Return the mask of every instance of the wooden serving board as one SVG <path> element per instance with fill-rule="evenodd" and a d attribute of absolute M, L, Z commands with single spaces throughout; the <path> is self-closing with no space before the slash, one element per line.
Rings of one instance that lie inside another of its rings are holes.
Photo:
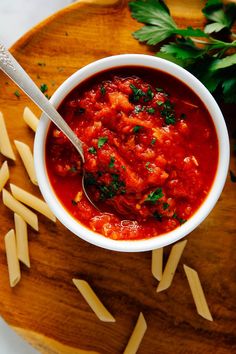
<path fill-rule="evenodd" d="M 22 265 L 22 281 L 12 290 L 9 286 L 3 235 L 14 226 L 12 213 L 0 203 L 0 313 L 13 328 L 43 353 L 91 353 L 118 354 L 123 352 L 140 311 L 144 314 L 148 327 L 138 353 L 151 354 L 157 353 L 164 354 L 233 353 L 236 345 L 236 315 L 235 300 L 236 296 L 235 267 L 236 244 L 235 240 L 236 186 L 228 179 L 226 185 L 218 203 L 205 222 L 188 237 L 188 243 L 171 287 L 167 291 L 157 294 L 156 289 L 157 284 L 151 273 L 151 252 L 124 254 L 101 249 L 83 241 L 69 232 L 58 222 L 54 224 L 43 217 L 39 217 L 40 229 L 38 233 L 29 228 L 29 242 L 31 261 L 30 271 Z M 95 60 L 106 56 L 123 53 L 154 53 L 145 45 L 140 45 L 130 34 L 141 26 L 131 18 L 126 1 L 111 0 L 96 1 L 92 0 L 75 4 L 59 12 L 30 31 L 13 46 L 11 51 L 37 84 L 47 83 L 49 96 L 70 75 L 78 69 Z M 4 113 L 11 140 L 17 139 L 33 145 L 34 136 L 22 119 L 23 108 L 28 104 L 36 114 L 40 113 L 23 93 L 18 99 L 14 94 L 16 87 L 7 77 L 0 73 L 0 110 Z M 183 269 L 184 263 L 196 269 L 199 273 L 214 320 L 210 323 L 197 315 Z M 74 277 L 87 280 L 116 319 L 115 323 L 101 323 L 90 309 L 72 283 Z M 178 24 L 183 25 L 202 26 L 201 1 L 170 0 L 167 1 Z M 39 190 L 30 183 L 18 155 L 16 163 L 9 162 L 12 182 L 39 196 Z M 229 123 L 229 131 L 233 132 L 233 115 L 236 107 L 228 107 L 223 110 Z M 231 156 L 232 169 L 236 170 L 235 156 Z M 166 247 L 165 258 L 167 258 L 170 248 Z M 5 160 L 1 155 L 0 163 Z"/>

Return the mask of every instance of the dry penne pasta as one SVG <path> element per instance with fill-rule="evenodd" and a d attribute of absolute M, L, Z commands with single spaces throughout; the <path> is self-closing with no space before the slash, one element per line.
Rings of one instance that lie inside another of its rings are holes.
<path fill-rule="evenodd" d="M 19 260 L 23 263 L 29 268 L 30 268 L 29 250 L 28 245 L 28 240 L 27 225 L 23 218 L 19 215 L 15 213 L 14 212 L 15 232 L 16 236 L 17 254 Z"/>
<path fill-rule="evenodd" d="M 27 107 L 25 107 L 23 114 L 23 118 L 27 125 L 35 132 L 36 132 L 39 121 L 39 120 L 31 110 Z"/>
<path fill-rule="evenodd" d="M 38 218 L 36 214 L 34 213 L 24 205 L 14 198 L 7 190 L 3 188 L 2 192 L 3 202 L 5 206 L 6 206 L 14 212 L 20 215 L 31 227 L 37 231 L 38 231 Z"/>
<path fill-rule="evenodd" d="M 21 188 L 13 184 L 10 184 L 11 191 L 13 196 L 19 201 L 34 209 L 48 218 L 53 221 L 56 222 L 56 218 L 46 203 L 46 202 L 37 197 Z"/>
<path fill-rule="evenodd" d="M 144 317 L 142 313 L 140 313 L 136 324 L 132 334 L 126 347 L 123 353 L 124 354 L 135 354 L 137 351 L 139 347 L 143 337 L 147 329 L 147 325 Z"/>
<path fill-rule="evenodd" d="M 172 248 L 166 265 L 163 273 L 162 276 L 160 283 L 159 283 L 156 291 L 159 292 L 164 290 L 168 288 L 171 284 L 177 267 L 182 254 L 188 240 L 184 240 L 175 244 Z"/>
<path fill-rule="evenodd" d="M 35 169 L 34 164 L 33 154 L 32 153 L 29 146 L 26 144 L 22 142 L 15 140 L 14 142 L 17 149 L 22 160 L 26 170 L 29 176 L 31 181 L 34 185 L 38 185 Z"/>
<path fill-rule="evenodd" d="M 196 307 L 198 314 L 204 318 L 210 321 L 213 321 L 213 319 L 208 306 L 201 284 L 198 274 L 195 270 L 185 265 L 183 265 L 184 269 L 192 294 Z"/>
<path fill-rule="evenodd" d="M 5 160 L 0 169 L 0 193 L 8 180 L 10 176 L 9 171 L 7 160 L 6 162 Z"/>
<path fill-rule="evenodd" d="M 15 160 L 15 155 L 12 148 L 9 138 L 5 123 L 3 114 L 0 111 L 0 150 L 1 154 L 13 160 Z"/>
<path fill-rule="evenodd" d="M 162 277 L 163 259 L 163 248 L 159 248 L 152 251 L 152 273 L 155 278 L 160 281 Z"/>
<path fill-rule="evenodd" d="M 5 245 L 7 261 L 8 266 L 9 278 L 10 286 L 13 287 L 20 281 L 21 276 L 19 262 L 17 255 L 16 241 L 15 234 L 14 230 L 12 228 L 5 236 Z"/>
<path fill-rule="evenodd" d="M 90 286 L 86 281 L 79 279 L 73 279 L 72 281 L 86 301 L 91 308 L 100 320 L 106 322 L 115 322 L 114 318 L 108 311 L 99 299 Z"/>

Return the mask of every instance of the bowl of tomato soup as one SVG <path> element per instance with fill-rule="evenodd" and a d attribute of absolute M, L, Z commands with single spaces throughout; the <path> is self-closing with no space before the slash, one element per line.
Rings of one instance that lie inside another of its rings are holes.
<path fill-rule="evenodd" d="M 45 199 L 58 219 L 72 232 L 88 242 L 107 249 L 130 252 L 150 250 L 168 245 L 184 237 L 197 227 L 208 215 L 218 200 L 226 179 L 229 161 L 229 139 L 223 116 L 215 100 L 206 88 L 192 75 L 181 67 L 162 59 L 146 55 L 126 54 L 98 60 L 77 71 L 60 86 L 51 98 L 52 103 L 83 143 L 85 161 L 84 165 L 75 149 L 64 135 L 46 116 L 42 115 L 36 135 L 34 151 L 37 175 L 40 189 Z M 86 188 L 98 209 L 90 204 L 83 192 L 81 184 L 83 168 L 86 174 Z"/>

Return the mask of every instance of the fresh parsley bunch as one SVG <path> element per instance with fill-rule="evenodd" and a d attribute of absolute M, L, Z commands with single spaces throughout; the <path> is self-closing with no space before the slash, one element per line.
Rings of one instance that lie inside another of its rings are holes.
<path fill-rule="evenodd" d="M 236 3 L 231 3 L 223 4 L 221 0 L 208 0 L 202 10 L 207 22 L 204 30 L 188 27 L 183 29 L 178 27 L 172 17 L 168 8 L 164 2 L 160 0 L 137 0 L 129 3 L 132 16 L 136 20 L 145 24 L 142 28 L 133 33 L 134 37 L 141 42 L 145 42 L 149 45 L 154 46 L 158 44 L 162 44 L 157 56 L 174 62 L 184 67 L 195 75 L 217 98 L 221 98 L 228 103 L 236 103 L 236 34 L 231 31 L 236 18 Z"/>

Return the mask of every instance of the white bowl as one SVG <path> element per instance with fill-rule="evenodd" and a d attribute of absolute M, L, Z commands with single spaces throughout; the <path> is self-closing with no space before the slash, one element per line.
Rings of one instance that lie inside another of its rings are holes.
<path fill-rule="evenodd" d="M 160 70 L 170 74 L 186 84 L 195 92 L 205 104 L 213 120 L 217 132 L 219 147 L 219 157 L 217 169 L 213 184 L 206 198 L 200 207 L 189 220 L 179 227 L 165 234 L 147 239 L 127 241 L 110 239 L 87 228 L 73 218 L 63 206 L 57 197 L 50 183 L 46 169 L 45 156 L 45 146 L 46 138 L 50 122 L 48 118 L 43 114 L 40 120 L 36 135 L 34 147 L 34 153 L 36 170 L 39 186 L 43 196 L 56 217 L 72 232 L 84 240 L 100 247 L 116 251 L 131 252 L 137 252 L 150 250 L 162 247 L 175 242 L 187 235 L 199 225 L 208 215 L 216 203 L 222 191 L 227 176 L 229 161 L 229 139 L 227 130 L 223 116 L 216 102 L 210 93 L 200 81 L 187 71 L 174 63 L 152 56 L 136 54 L 125 54 L 105 58 L 92 63 L 79 70 L 67 79 L 56 91 L 49 101 L 57 108 L 65 97 L 80 83 L 89 77 L 99 72 L 112 68 L 124 66 L 137 66 L 148 67 Z"/>

